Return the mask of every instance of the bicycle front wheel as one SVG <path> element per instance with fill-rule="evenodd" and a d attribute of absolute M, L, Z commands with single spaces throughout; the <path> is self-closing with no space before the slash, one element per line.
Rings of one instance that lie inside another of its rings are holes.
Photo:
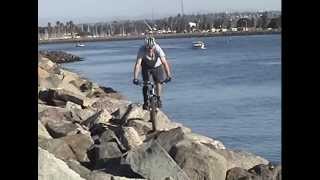
<path fill-rule="evenodd" d="M 153 132 L 154 131 L 158 130 L 157 129 L 156 115 L 157 111 L 156 109 L 157 107 L 156 102 L 157 104 L 157 100 L 155 96 L 153 96 L 152 98 L 151 96 L 150 103 L 150 119 L 152 123 Z"/>

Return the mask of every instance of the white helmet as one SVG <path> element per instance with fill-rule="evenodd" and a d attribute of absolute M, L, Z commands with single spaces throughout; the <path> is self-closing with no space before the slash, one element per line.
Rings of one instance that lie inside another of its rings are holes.
<path fill-rule="evenodd" d="M 155 43 L 155 38 L 153 37 L 147 37 L 145 40 L 145 45 L 147 48 L 151 48 L 155 46 L 156 42 Z"/>

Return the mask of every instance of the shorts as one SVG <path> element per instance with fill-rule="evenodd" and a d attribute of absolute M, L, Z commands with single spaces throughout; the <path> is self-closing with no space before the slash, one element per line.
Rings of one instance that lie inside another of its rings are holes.
<path fill-rule="evenodd" d="M 143 81 L 150 81 L 150 77 L 151 75 L 154 81 L 155 82 L 159 83 L 164 81 L 165 79 L 164 74 L 164 70 L 163 65 L 161 65 L 159 66 L 154 68 L 150 68 L 142 67 L 142 77 Z"/>

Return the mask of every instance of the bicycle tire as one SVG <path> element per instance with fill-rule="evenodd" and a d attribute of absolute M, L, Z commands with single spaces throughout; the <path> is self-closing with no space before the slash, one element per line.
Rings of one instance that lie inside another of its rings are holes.
<path fill-rule="evenodd" d="M 156 111 L 157 105 L 156 106 L 157 100 L 155 96 L 153 96 L 152 98 L 151 96 L 150 103 L 150 119 L 152 123 L 153 132 L 154 131 L 156 131 L 157 126 L 156 121 L 156 117 L 157 109 Z"/>

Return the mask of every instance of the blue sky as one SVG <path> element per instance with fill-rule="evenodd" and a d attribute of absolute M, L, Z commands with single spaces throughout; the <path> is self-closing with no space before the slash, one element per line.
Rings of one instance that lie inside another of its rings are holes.
<path fill-rule="evenodd" d="M 181 0 L 38 0 L 38 18 L 39 24 L 45 24 L 49 21 L 54 22 L 58 20 L 64 22 L 68 20 L 72 20 L 76 23 L 85 22 L 91 22 L 127 19 L 139 19 L 149 17 L 151 20 L 152 14 L 155 19 L 170 15 L 175 15 L 181 12 Z M 185 14 L 213 12 L 234 11 L 241 11 L 270 10 L 281 10 L 281 0 L 183 0 Z"/>

